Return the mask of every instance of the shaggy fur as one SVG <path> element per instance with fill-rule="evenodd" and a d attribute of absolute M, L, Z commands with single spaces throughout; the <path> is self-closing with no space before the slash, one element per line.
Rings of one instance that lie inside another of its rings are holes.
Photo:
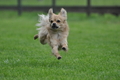
<path fill-rule="evenodd" d="M 35 39 L 39 38 L 41 44 L 45 44 L 47 43 L 51 46 L 52 50 L 52 53 L 58 58 L 56 59 L 61 59 L 61 57 L 58 51 L 58 50 L 62 50 L 66 51 L 68 50 L 67 39 L 69 32 L 69 28 L 67 22 L 67 14 L 66 10 L 62 8 L 59 14 L 58 15 L 54 14 L 52 9 L 49 9 L 48 15 L 39 15 L 40 19 L 39 20 L 40 23 L 37 24 L 37 26 L 41 27 L 36 30 L 39 30 L 39 33 L 34 36 L 34 40 Z"/>

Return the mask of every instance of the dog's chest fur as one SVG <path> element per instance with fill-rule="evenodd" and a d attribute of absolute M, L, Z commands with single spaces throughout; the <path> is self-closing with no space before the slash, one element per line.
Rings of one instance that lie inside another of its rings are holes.
<path fill-rule="evenodd" d="M 60 32 L 51 32 L 53 33 L 49 33 L 49 35 L 50 39 L 55 40 L 58 42 L 60 42 L 62 38 L 62 34 L 64 33 Z"/>
<path fill-rule="evenodd" d="M 48 33 L 48 41 L 51 46 L 54 45 L 61 46 L 61 45 L 63 41 L 62 41 L 65 36 L 68 36 L 63 32 L 59 31 L 53 32 L 55 31 L 50 31 L 50 33 Z"/>

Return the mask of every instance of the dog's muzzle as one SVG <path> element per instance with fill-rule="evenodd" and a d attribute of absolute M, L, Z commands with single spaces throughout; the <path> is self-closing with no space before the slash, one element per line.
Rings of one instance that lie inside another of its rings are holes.
<path fill-rule="evenodd" d="M 53 22 L 52 27 L 53 29 L 57 29 L 58 27 L 55 22 L 54 24 Z"/>

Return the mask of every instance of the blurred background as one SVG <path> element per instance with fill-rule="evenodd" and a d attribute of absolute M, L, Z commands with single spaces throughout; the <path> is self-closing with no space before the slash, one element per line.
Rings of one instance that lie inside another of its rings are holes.
<path fill-rule="evenodd" d="M 88 17 L 90 14 L 91 13 L 101 13 L 99 14 L 109 13 L 113 14 L 117 16 L 120 14 L 120 1 L 118 0 L 104 0 L 106 1 L 102 0 L 72 0 L 68 2 L 67 0 L 59 0 L 61 1 L 57 0 L 0 0 L 0 10 L 14 10 L 18 11 L 18 14 L 21 15 L 22 11 L 42 11 L 47 12 L 48 9 L 52 7 L 54 10 L 54 12 L 58 11 L 62 6 L 64 8 L 68 10 L 66 11 L 73 12 L 82 12 L 87 13 Z"/>

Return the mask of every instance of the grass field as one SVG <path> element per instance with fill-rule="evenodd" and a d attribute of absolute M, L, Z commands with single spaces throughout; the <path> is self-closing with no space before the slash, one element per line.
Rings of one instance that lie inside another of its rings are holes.
<path fill-rule="evenodd" d="M 114 15 L 107 14 L 103 16 L 101 15 L 93 14 L 89 17 L 86 16 L 86 14 L 73 13 L 69 13 L 68 16 L 68 21 L 70 28 L 70 34 L 68 39 L 69 45 L 69 51 L 66 53 L 62 51 L 59 53 L 63 56 L 61 60 L 57 60 L 54 56 L 51 55 L 51 50 L 49 46 L 47 45 L 41 45 L 38 40 L 33 40 L 33 36 L 37 33 L 35 24 L 37 23 L 38 19 L 38 18 L 37 14 L 41 12 L 23 12 L 22 16 L 17 16 L 17 12 L 13 11 L 1 11 L 0 14 L 0 80 L 119 80 L 120 78 L 120 16 L 118 17 L 112 16 Z"/>

